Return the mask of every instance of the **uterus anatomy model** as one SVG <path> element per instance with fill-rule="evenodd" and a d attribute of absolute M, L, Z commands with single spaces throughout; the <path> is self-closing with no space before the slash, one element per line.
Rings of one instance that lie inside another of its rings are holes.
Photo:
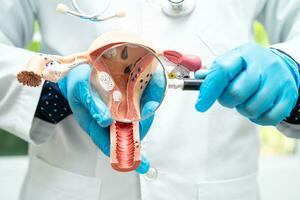
<path fill-rule="evenodd" d="M 118 171 L 125 172 L 133 170 L 139 166 L 141 159 L 140 151 L 139 122 L 142 118 L 140 101 L 142 96 L 158 67 L 162 67 L 166 78 L 166 86 L 171 79 L 184 80 L 189 78 L 190 73 L 202 68 L 201 61 L 197 56 L 184 55 L 176 51 L 171 50 L 160 52 L 147 42 L 140 38 L 135 34 L 124 32 L 109 32 L 102 35 L 95 40 L 87 51 L 67 56 L 63 56 L 38 54 L 29 60 L 25 69 L 18 73 L 17 77 L 20 82 L 27 86 L 35 87 L 41 85 L 43 79 L 49 81 L 56 82 L 68 74 L 69 71 L 83 63 L 87 63 L 93 68 L 90 79 L 90 83 L 100 98 L 108 107 L 114 120 L 110 127 L 110 140 L 111 144 L 110 161 L 113 168 Z M 164 58 L 166 62 L 171 63 L 169 67 L 164 67 L 159 59 Z M 180 86 L 184 87 L 184 81 Z"/>

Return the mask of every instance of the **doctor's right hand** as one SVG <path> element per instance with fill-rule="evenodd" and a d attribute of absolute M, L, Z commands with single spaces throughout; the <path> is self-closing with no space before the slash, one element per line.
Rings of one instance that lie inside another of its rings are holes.
<path fill-rule="evenodd" d="M 104 103 L 101 105 L 96 105 L 91 96 L 89 89 L 89 80 L 91 69 L 89 65 L 85 64 L 77 67 L 71 70 L 66 77 L 65 77 L 58 82 L 59 87 L 62 93 L 67 100 L 73 113 L 74 118 L 79 124 L 84 131 L 90 136 L 93 141 L 101 150 L 105 155 L 109 157 L 110 153 L 110 143 L 109 126 L 113 121 L 108 108 Z M 145 136 L 149 129 L 151 125 L 153 120 L 153 116 L 147 119 L 140 122 L 140 129 L 141 139 Z M 148 170 L 150 165 L 148 160 L 142 156 L 141 162 L 140 166 L 136 170 L 137 172 L 142 173 L 146 173 Z M 150 101 L 143 106 L 142 111 L 144 113 L 152 113 L 152 108 L 153 110 L 156 104 Z"/>
<path fill-rule="evenodd" d="M 215 59 L 209 72 L 206 76 L 203 83 L 200 88 L 200 94 L 196 104 L 196 110 L 203 112 L 210 108 L 217 99 L 221 105 L 230 108 L 235 108 L 242 115 L 246 117 L 251 121 L 260 125 L 271 125 L 275 126 L 288 117 L 295 106 L 298 98 L 298 90 L 300 86 L 300 76 L 298 67 L 298 63 L 285 53 L 277 49 L 273 49 L 262 47 L 254 43 L 246 44 L 234 49 Z M 204 75 L 198 72 L 195 76 L 200 78 Z"/>

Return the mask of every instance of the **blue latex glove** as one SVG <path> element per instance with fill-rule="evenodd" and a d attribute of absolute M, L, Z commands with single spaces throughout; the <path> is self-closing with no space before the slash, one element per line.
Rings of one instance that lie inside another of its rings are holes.
<path fill-rule="evenodd" d="M 102 151 L 105 155 L 110 156 L 110 139 L 109 130 L 108 126 L 112 123 L 112 119 L 108 108 L 104 103 L 97 104 L 97 107 L 89 91 L 89 80 L 91 69 L 88 65 L 85 64 L 77 67 L 71 70 L 68 75 L 59 81 L 58 84 L 61 91 L 64 96 L 68 101 L 74 117 L 79 124 L 86 133 L 90 136 L 93 141 Z M 148 92 L 151 98 L 143 98 L 144 103 L 142 107 L 142 115 L 146 115 L 149 113 L 153 113 L 157 106 L 159 101 L 156 101 L 154 96 L 151 96 L 152 90 L 157 90 L 156 84 L 152 83 L 154 87 L 147 87 Z M 154 116 L 152 116 L 140 122 L 140 135 L 143 139 L 150 127 L 152 123 Z M 136 171 L 142 174 L 147 172 L 150 166 L 149 161 L 142 155 L 141 163 Z"/>
<path fill-rule="evenodd" d="M 200 72 L 195 73 L 196 78 L 201 78 L 206 77 L 200 89 L 200 94 L 196 103 L 196 110 L 203 112 L 209 109 L 217 99 L 221 105 L 230 108 L 236 108 L 238 112 L 248 118 L 253 122 L 262 125 L 276 125 L 288 116 L 295 105 L 298 97 L 299 80 L 300 80 L 297 63 L 287 55 L 277 50 L 265 48 L 253 43 L 254 44 L 247 44 L 232 50 L 222 56 L 218 57 L 213 63 L 211 69 L 207 75 Z"/>

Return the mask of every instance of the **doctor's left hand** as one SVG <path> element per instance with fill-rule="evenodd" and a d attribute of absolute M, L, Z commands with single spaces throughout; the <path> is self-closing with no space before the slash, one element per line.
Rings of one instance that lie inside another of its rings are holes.
<path fill-rule="evenodd" d="M 91 69 L 86 63 L 73 69 L 69 72 L 67 76 L 60 80 L 58 83 L 60 89 L 65 98 L 67 99 L 71 109 L 74 117 L 84 131 L 90 136 L 93 141 L 102 151 L 105 155 L 110 156 L 110 139 L 109 130 L 108 126 L 113 122 L 109 110 L 104 103 L 97 107 L 89 91 L 89 80 Z M 143 138 L 149 129 L 153 120 L 153 116 L 147 119 L 140 122 L 140 130 L 141 138 Z M 146 158 L 142 156 L 142 161 L 139 167 L 136 171 L 140 173 L 146 173 L 149 167 L 149 162 Z M 142 112 L 146 113 L 148 112 L 152 113 L 153 103 L 148 102 L 142 107 Z"/>
<path fill-rule="evenodd" d="M 213 62 L 211 70 L 207 75 L 200 89 L 200 93 L 196 105 L 197 110 L 203 112 L 209 109 L 217 99 L 221 105 L 230 108 L 236 108 L 238 112 L 249 119 L 253 122 L 262 125 L 276 125 L 287 117 L 297 102 L 300 77 L 299 78 L 298 64 L 286 54 L 275 49 L 270 49 L 262 47 L 256 44 L 247 44 L 230 51 L 219 57 Z M 195 78 L 200 78 L 204 75 L 198 72 Z"/>

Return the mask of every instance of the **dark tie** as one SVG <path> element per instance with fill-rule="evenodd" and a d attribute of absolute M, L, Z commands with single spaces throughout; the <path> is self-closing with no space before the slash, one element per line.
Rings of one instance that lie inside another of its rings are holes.
<path fill-rule="evenodd" d="M 45 121 L 56 124 L 69 115 L 73 113 L 72 112 L 67 101 L 61 93 L 57 83 L 49 82 L 50 81 L 45 81 L 43 87 L 38 105 L 35 114 L 35 116 Z"/>

